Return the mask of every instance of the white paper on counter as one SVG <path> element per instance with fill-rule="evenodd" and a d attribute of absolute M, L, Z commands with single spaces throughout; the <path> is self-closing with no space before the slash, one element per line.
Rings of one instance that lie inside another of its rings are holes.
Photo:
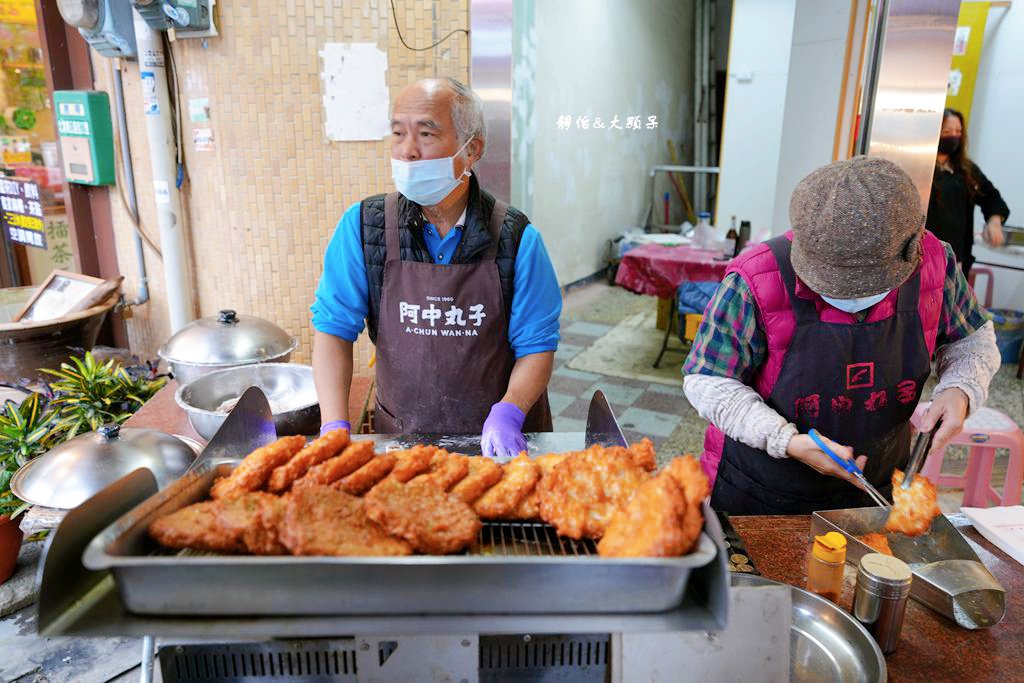
<path fill-rule="evenodd" d="M 320 53 L 323 61 L 322 79 L 324 83 L 324 94 L 322 100 L 325 112 L 325 132 L 328 139 L 333 141 L 380 140 L 390 132 L 389 111 L 390 98 L 386 82 L 387 55 L 373 43 L 325 43 L 324 48 Z"/>
<path fill-rule="evenodd" d="M 983 508 L 962 507 L 961 512 L 969 519 L 980 534 L 996 546 L 1016 560 L 1020 564 L 1024 565 L 1024 506 L 1018 505 L 1014 506 Z"/>

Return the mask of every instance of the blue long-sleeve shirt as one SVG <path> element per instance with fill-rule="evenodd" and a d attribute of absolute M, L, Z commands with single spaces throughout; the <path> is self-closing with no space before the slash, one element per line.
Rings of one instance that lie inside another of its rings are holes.
<path fill-rule="evenodd" d="M 313 325 L 316 330 L 353 342 L 363 330 L 368 312 L 368 286 L 361 234 L 360 205 L 357 201 L 344 213 L 327 248 L 322 276 L 311 308 Z M 531 224 L 523 230 L 515 265 L 514 292 L 508 328 L 510 344 L 517 359 L 526 355 L 556 350 L 560 339 L 559 324 L 562 302 L 556 275 L 540 234 Z M 423 237 L 431 257 L 439 264 L 448 264 L 462 238 L 462 227 L 453 227 L 443 239 L 432 224 L 426 223 Z"/>

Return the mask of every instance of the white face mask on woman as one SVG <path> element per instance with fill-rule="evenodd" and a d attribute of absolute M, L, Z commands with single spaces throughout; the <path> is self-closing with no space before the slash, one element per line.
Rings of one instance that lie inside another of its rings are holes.
<path fill-rule="evenodd" d="M 861 297 L 849 299 L 838 299 L 827 297 L 823 295 L 821 297 L 825 302 L 838 309 L 852 314 L 863 311 L 882 301 L 892 291 L 890 290 L 879 294 L 865 297 Z"/>
<path fill-rule="evenodd" d="M 473 138 L 471 136 L 453 156 L 415 161 L 410 162 L 392 158 L 392 175 L 397 190 L 408 199 L 422 206 L 432 206 L 439 203 L 458 186 L 462 177 L 467 177 L 471 174 L 468 168 L 456 179 L 454 172 L 454 158 L 459 156 Z"/>

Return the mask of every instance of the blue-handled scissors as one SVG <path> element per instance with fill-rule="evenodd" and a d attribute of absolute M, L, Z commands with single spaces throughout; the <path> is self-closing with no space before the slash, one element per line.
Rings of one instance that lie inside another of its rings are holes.
<path fill-rule="evenodd" d="M 848 460 L 841 457 L 830 448 L 817 430 L 812 429 L 807 433 L 818 447 L 846 471 L 855 476 L 862 485 L 867 493 L 879 506 L 886 507 L 892 506 L 866 478 L 863 473 L 852 459 Z"/>

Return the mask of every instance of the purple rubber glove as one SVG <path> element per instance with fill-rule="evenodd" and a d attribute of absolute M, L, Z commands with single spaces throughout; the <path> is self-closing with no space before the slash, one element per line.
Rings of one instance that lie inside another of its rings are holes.
<path fill-rule="evenodd" d="M 520 408 L 511 403 L 502 402 L 493 405 L 489 414 L 483 425 L 481 443 L 483 455 L 490 457 L 514 457 L 527 449 L 526 440 L 522 433 L 522 427 L 525 420 L 525 415 Z"/>
<path fill-rule="evenodd" d="M 351 425 L 349 421 L 343 420 L 335 420 L 323 424 L 320 429 L 320 437 L 332 431 L 339 429 L 345 429 L 351 433 Z"/>

